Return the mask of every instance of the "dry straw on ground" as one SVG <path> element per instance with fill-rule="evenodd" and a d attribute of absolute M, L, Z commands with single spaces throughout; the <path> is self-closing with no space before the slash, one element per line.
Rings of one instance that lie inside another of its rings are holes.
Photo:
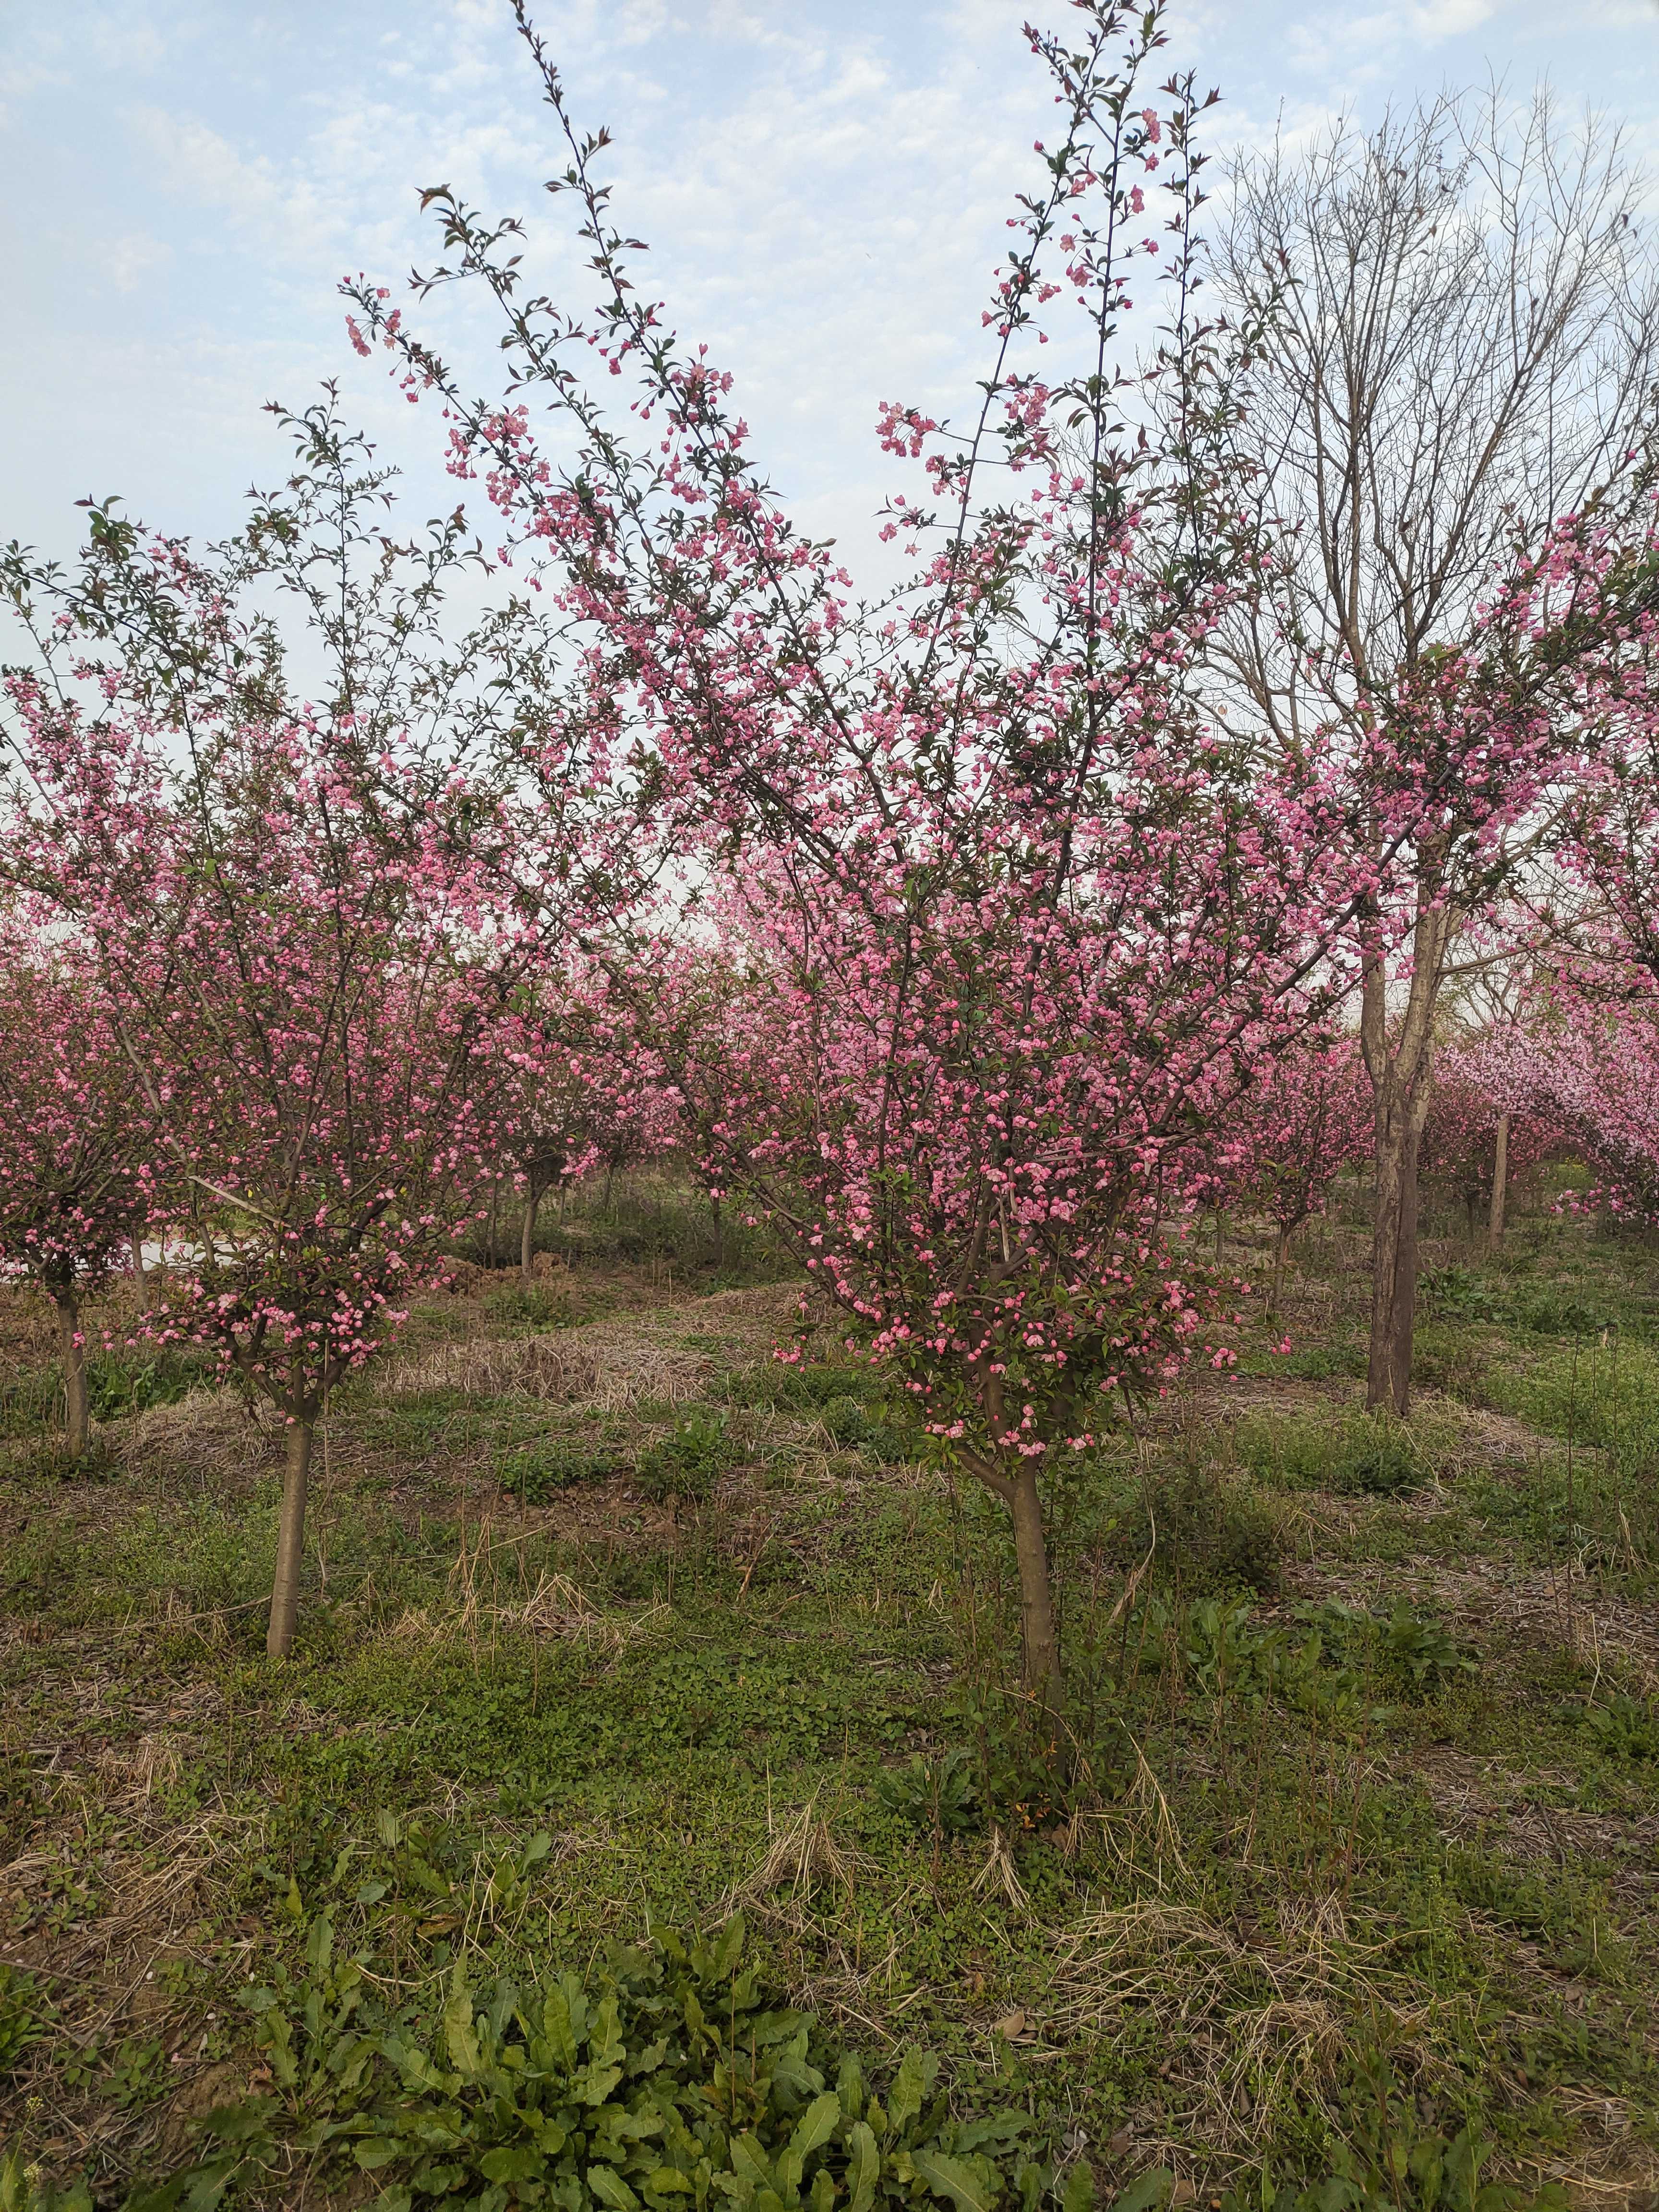
<path fill-rule="evenodd" d="M 784 1826 L 774 1829 L 764 1858 L 748 1879 L 732 1894 L 732 1902 L 760 1903 L 781 1892 L 805 1900 L 825 1887 L 850 1893 L 858 1864 L 857 1856 L 838 1844 L 827 1820 L 817 1814 L 816 1801 L 811 1801 Z"/>
<path fill-rule="evenodd" d="M 1170 2095 L 1190 2099 L 1190 2109 L 1173 2117 L 1226 2152 L 1247 2148 L 1259 2110 L 1290 2091 L 1316 2104 L 1325 2100 L 1356 2020 L 1385 2028 L 1396 2055 L 1431 2072 L 1435 2007 L 1422 2003 L 1422 1984 L 1396 1962 L 1397 1942 L 1390 1936 L 1360 1939 L 1349 1929 L 1340 1899 L 1328 1895 L 1288 1909 L 1273 1932 L 1237 1933 L 1194 1905 L 1173 1899 L 1147 1899 L 1089 1917 L 1060 1938 L 1051 1988 L 1054 2031 L 1082 2039 L 1113 2033 L 1127 2014 L 1152 2013 L 1183 2053 Z"/>

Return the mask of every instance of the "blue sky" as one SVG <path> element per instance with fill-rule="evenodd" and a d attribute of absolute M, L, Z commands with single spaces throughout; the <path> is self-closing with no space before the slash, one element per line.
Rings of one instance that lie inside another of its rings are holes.
<path fill-rule="evenodd" d="M 501 0 L 299 0 L 272 9 L 239 0 L 0 0 L 0 261 L 8 338 L 0 357 L 0 534 L 68 550 L 78 495 L 119 491 L 149 521 L 209 535 L 233 523 L 240 489 L 278 475 L 283 452 L 260 402 L 301 404 L 331 374 L 425 500 L 438 426 L 392 396 L 380 362 L 358 363 L 344 341 L 337 278 L 362 268 L 392 283 L 435 252 L 416 188 L 445 180 L 493 210 L 527 213 L 535 273 L 551 288 L 580 283 L 578 258 L 539 182 L 556 167 L 548 117 Z M 651 272 L 677 323 L 732 369 L 773 475 L 806 526 L 859 548 L 894 477 L 871 434 L 879 398 L 960 409 L 981 365 L 978 311 L 1008 206 L 1048 114 L 1044 83 L 1018 33 L 1036 0 L 544 0 L 538 15 L 581 116 L 612 127 L 618 212 L 652 246 Z M 1222 87 L 1216 148 L 1313 129 L 1344 106 L 1370 118 L 1389 100 L 1500 75 L 1519 93 L 1547 75 L 1570 109 L 1591 103 L 1627 118 L 1635 147 L 1659 164 L 1659 9 L 1650 0 L 1182 0 L 1169 58 Z M 483 313 L 454 295 L 421 314 L 447 350 L 483 365 L 494 333 Z"/>

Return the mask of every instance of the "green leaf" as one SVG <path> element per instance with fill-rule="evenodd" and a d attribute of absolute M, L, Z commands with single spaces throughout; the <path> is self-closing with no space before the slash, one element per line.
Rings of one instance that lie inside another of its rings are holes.
<path fill-rule="evenodd" d="M 733 2141 L 731 2146 L 731 2161 L 733 2172 L 754 2188 L 769 2185 L 773 2179 L 772 2168 L 763 2145 L 752 2133 L 746 2132 Z"/>
<path fill-rule="evenodd" d="M 711 1963 L 711 1978 L 717 1980 L 725 1978 L 734 1968 L 741 1955 L 745 1935 L 745 1923 L 741 1912 L 733 1914 L 722 1929 L 714 1946 Z"/>
<path fill-rule="evenodd" d="M 542 2010 L 543 2035 L 556 2063 L 568 2072 L 574 2067 L 578 2051 L 577 2034 L 567 1995 L 563 1988 L 556 1984 L 546 1990 Z"/>
<path fill-rule="evenodd" d="M 308 1934 L 306 1948 L 307 1964 L 313 1974 L 319 1975 L 326 1970 L 332 1955 L 333 1936 L 331 1917 L 325 1911 L 313 1923 Z"/>
<path fill-rule="evenodd" d="M 610 2065 L 623 2057 L 625 2046 L 619 2026 L 617 1997 L 608 1994 L 598 2007 L 588 2038 L 590 2052 L 594 2064 Z"/>
<path fill-rule="evenodd" d="M 898 2132 L 920 2114 L 939 2068 L 937 2057 L 913 2045 L 906 2053 L 896 2075 L 888 2101 L 888 2116 L 892 2128 Z"/>
<path fill-rule="evenodd" d="M 450 1991 L 444 2008 L 443 2022 L 446 2044 L 452 2063 L 465 2077 L 476 2079 L 481 2069 L 480 2057 L 473 2019 L 473 2008 L 461 1960 L 457 1960 L 453 1970 Z"/>
<path fill-rule="evenodd" d="M 520 2144 L 500 2147 L 487 2152 L 478 2160 L 478 2172 L 483 2179 L 492 2181 L 538 2179 L 544 2172 L 545 2160 L 538 2145 Z"/>
<path fill-rule="evenodd" d="M 1150 2208 L 1163 2206 L 1174 2189 L 1175 2177 L 1167 2169 L 1153 2169 L 1143 2176 L 1115 2200 L 1109 2212 L 1150 2212 Z"/>
<path fill-rule="evenodd" d="M 214 2212 L 222 2199 L 226 2187 L 244 2163 L 240 2155 L 234 2154 L 207 2162 L 192 2172 L 190 2186 L 182 2199 L 184 2212 Z M 79 2212 L 72 2197 L 64 2204 L 63 2212 Z M 88 2212 L 92 2203 L 88 2195 L 86 2203 Z"/>
<path fill-rule="evenodd" d="M 837 2092 L 843 2117 L 850 2122 L 860 2118 L 864 2101 L 862 2071 L 857 2058 L 849 2054 L 842 2062 L 837 2078 Z"/>
<path fill-rule="evenodd" d="M 947 2198 L 962 2212 L 989 2212 L 1000 2193 L 1000 2179 L 989 2161 L 980 2158 L 960 2159 L 937 2153 L 918 2152 L 912 2155 L 915 2169 L 934 2195 Z"/>
<path fill-rule="evenodd" d="M 360 2167 L 366 2171 L 373 2171 L 387 2165 L 402 2154 L 404 2146 L 397 2140 L 384 2136 L 370 2137 L 357 2144 L 354 2154 Z"/>
<path fill-rule="evenodd" d="M 639 2199 L 628 2185 L 614 2169 L 603 2164 L 594 2164 L 588 2168 L 586 2177 L 588 2186 L 593 2195 L 600 2203 L 611 2208 L 613 2212 L 639 2212 Z"/>
<path fill-rule="evenodd" d="M 577 2079 L 575 2085 L 576 2092 L 584 2104 L 593 2107 L 603 2106 L 621 2080 L 622 2066 L 614 2064 L 599 2068 L 589 2066 Z"/>
<path fill-rule="evenodd" d="M 800 2162 L 797 2171 L 803 2170 L 806 2158 L 830 2140 L 842 2116 L 839 2094 L 828 2091 L 816 2099 L 793 2130 L 789 2145 L 790 2153 Z"/>
<path fill-rule="evenodd" d="M 856 2121 L 850 2132 L 851 2151 L 847 2176 L 850 2197 L 846 2212 L 871 2212 L 880 2176 L 881 2157 L 874 2133 L 866 2121 Z"/>
<path fill-rule="evenodd" d="M 672 2166 L 663 2166 L 654 2169 L 646 2180 L 645 2186 L 649 2192 L 659 2195 L 672 2193 L 694 2193 L 694 2185 L 690 2176 Z"/>
<path fill-rule="evenodd" d="M 1093 2172 L 1086 2159 L 1079 2157 L 1067 2172 L 1061 2196 L 1062 2212 L 1093 2212 L 1096 2194 Z"/>
<path fill-rule="evenodd" d="M 202 2124 L 205 2130 L 227 2141 L 243 2142 L 266 2131 L 266 2124 L 277 2107 L 277 2100 L 254 2096 L 234 2104 L 215 2108 L 207 2113 Z"/>

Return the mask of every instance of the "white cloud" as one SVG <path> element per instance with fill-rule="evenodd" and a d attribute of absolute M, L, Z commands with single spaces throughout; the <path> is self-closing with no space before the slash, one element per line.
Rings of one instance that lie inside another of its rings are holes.
<path fill-rule="evenodd" d="M 50 206 L 52 229 L 13 222 L 15 319 L 30 336 L 0 363 L 0 476 L 13 502 L 67 500 L 94 445 L 100 486 L 130 468 L 203 522 L 202 500 L 231 501 L 270 444 L 257 404 L 270 390 L 298 399 L 318 374 L 343 374 L 363 410 L 424 467 L 434 428 L 343 350 L 336 279 L 348 267 L 398 278 L 436 258 L 436 234 L 415 212 L 416 187 L 443 179 L 485 210 L 526 216 L 526 283 L 569 301 L 586 295 L 568 205 L 541 192 L 562 150 L 503 0 L 288 0 L 263 10 L 188 0 L 64 1 L 53 12 L 13 0 L 26 34 L 9 43 L 11 149 L 0 149 L 0 210 Z M 892 473 L 869 434 L 875 398 L 901 396 L 959 413 L 983 367 L 979 315 L 1011 199 L 1054 110 L 1018 28 L 1024 9 L 1062 19 L 1057 0 L 538 0 L 538 13 L 580 124 L 612 127 L 616 214 L 654 247 L 638 270 L 681 329 L 705 337 L 734 371 L 761 449 L 812 527 L 856 537 Z M 1632 0 L 1297 0 L 1285 15 L 1256 0 L 1176 0 L 1172 42 L 1156 74 L 1190 64 L 1227 94 L 1210 132 L 1216 146 L 1312 128 L 1340 108 L 1511 68 L 1526 82 L 1547 66 L 1573 97 L 1615 87 L 1643 136 L 1659 129 L 1654 7 Z M 482 385 L 499 375 L 495 323 L 476 296 L 449 290 L 414 312 Z M 129 305 L 119 349 L 95 325 L 90 299 L 114 285 Z M 46 510 L 0 522 L 41 536 Z"/>
<path fill-rule="evenodd" d="M 137 291 L 155 272 L 166 267 L 173 257 L 169 246 L 143 233 L 130 233 L 112 240 L 108 249 L 108 266 L 112 283 L 118 292 L 128 295 Z"/>

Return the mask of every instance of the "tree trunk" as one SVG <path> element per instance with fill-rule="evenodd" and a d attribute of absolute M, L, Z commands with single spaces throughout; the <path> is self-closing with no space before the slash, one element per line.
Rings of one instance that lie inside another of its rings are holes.
<path fill-rule="evenodd" d="M 1506 1111 L 1498 1116 L 1496 1131 L 1494 1166 L 1490 1201 L 1488 1242 L 1490 1249 L 1495 1252 L 1501 1247 L 1504 1230 L 1510 1126 L 1510 1115 Z"/>
<path fill-rule="evenodd" d="M 711 1202 L 714 1226 L 714 1265 L 717 1271 L 724 1267 L 724 1223 L 721 1202 L 719 1198 L 712 1198 Z"/>
<path fill-rule="evenodd" d="M 291 1415 L 286 1435 L 286 1454 L 276 1557 L 267 1638 L 267 1654 L 276 1658 L 289 1656 L 295 1635 L 314 1414 Z"/>
<path fill-rule="evenodd" d="M 89 1398 L 84 1353 L 76 1294 L 73 1286 L 54 1293 L 65 1392 L 67 1445 L 71 1455 L 79 1460 L 88 1452 L 90 1438 Z"/>
<path fill-rule="evenodd" d="M 1060 1653 L 1054 1616 L 1042 1507 L 1034 1464 L 1025 1461 L 1010 1478 L 1009 1505 L 1012 1518 L 1021 1595 L 1024 1687 L 1047 1714 L 1057 1708 L 1061 1686 Z"/>
<path fill-rule="evenodd" d="M 497 1224 L 500 1188 L 498 1181 L 491 1185 L 487 1218 L 485 1244 L 485 1265 L 493 1270 L 497 1263 Z"/>
<path fill-rule="evenodd" d="M 1402 1418 L 1409 1406 L 1414 1313 L 1418 1269 L 1419 1154 L 1430 1093 L 1430 1075 L 1425 1065 L 1408 1093 L 1391 1068 L 1379 1091 L 1377 1109 L 1373 1287 L 1367 1378 L 1367 1405 L 1371 1411 L 1388 1407 Z"/>
<path fill-rule="evenodd" d="M 1269 1312 L 1276 1315 L 1282 1297 L 1291 1235 L 1290 1228 L 1280 1225 L 1278 1231 L 1274 1253 Z"/>
<path fill-rule="evenodd" d="M 1214 1261 L 1218 1269 L 1223 1264 L 1225 1224 L 1225 1211 L 1218 1208 L 1216 1213 L 1214 1243 Z"/>
<path fill-rule="evenodd" d="M 1408 1117 L 1406 1150 L 1401 1175 L 1400 1228 L 1396 1255 L 1392 1321 L 1392 1366 L 1395 1385 L 1395 1411 L 1402 1417 L 1407 1410 L 1411 1388 L 1419 1260 L 1419 1170 L 1421 1132 L 1425 1117 L 1427 1077 L 1422 1079 L 1420 1106 L 1415 1098 Z"/>
<path fill-rule="evenodd" d="M 523 1279 L 528 1283 L 533 1277 L 533 1243 L 536 1224 L 544 1189 L 532 1179 L 529 1184 L 524 1207 L 520 1245 L 520 1269 Z"/>
<path fill-rule="evenodd" d="M 131 1243 L 132 1271 L 140 1312 L 149 1312 L 152 1304 L 149 1275 L 143 1260 L 142 1235 L 133 1237 Z"/>

